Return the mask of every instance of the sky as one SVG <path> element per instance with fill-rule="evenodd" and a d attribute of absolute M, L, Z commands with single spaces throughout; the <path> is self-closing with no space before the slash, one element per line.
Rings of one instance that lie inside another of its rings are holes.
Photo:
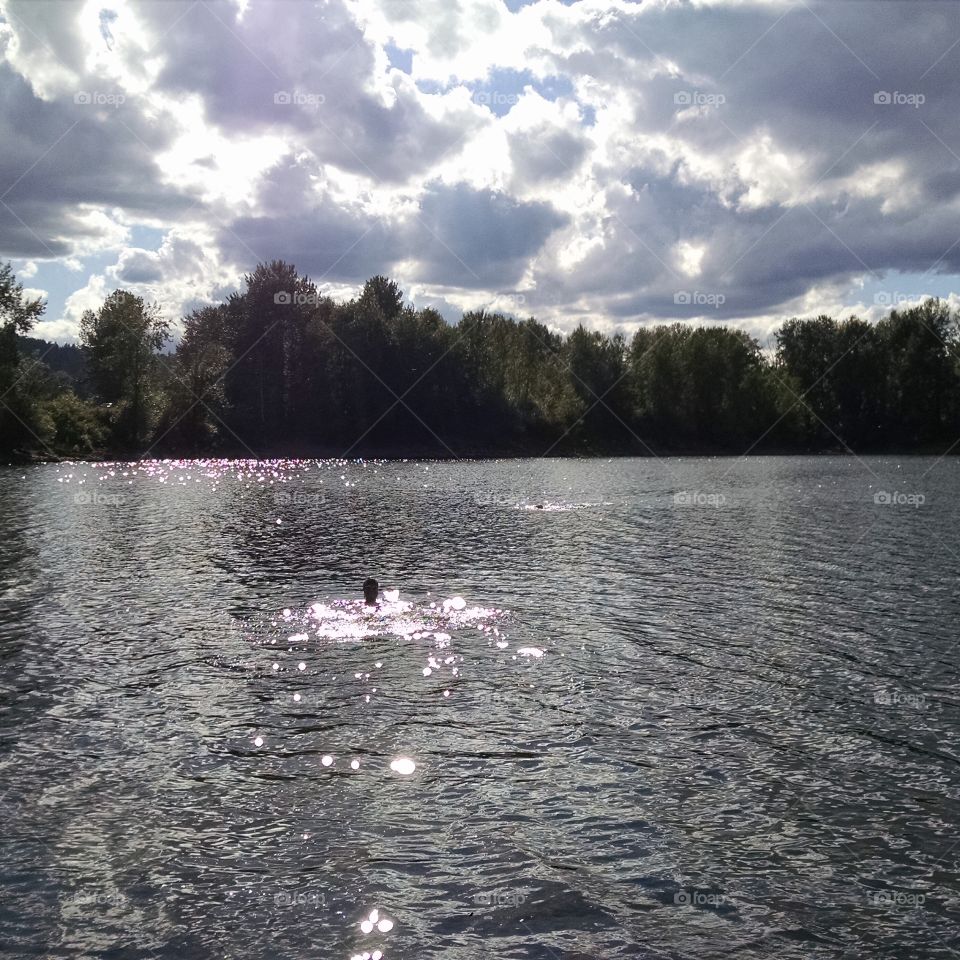
<path fill-rule="evenodd" d="M 471 308 L 534 316 L 561 331 L 584 325 L 609 332 L 657 322 L 729 323 L 767 342 L 783 319 L 825 313 L 878 319 L 893 307 L 937 294 L 960 306 L 960 3 L 907 0 L 563 0 L 0 0 L 0 252 L 29 292 L 49 301 L 34 334 L 63 342 L 75 339 L 81 314 L 121 287 L 158 304 L 173 324 L 192 309 L 224 299 L 261 260 L 286 259 L 336 298 L 350 298 L 375 273 L 395 278 L 414 307 L 436 307 L 452 323 Z"/>

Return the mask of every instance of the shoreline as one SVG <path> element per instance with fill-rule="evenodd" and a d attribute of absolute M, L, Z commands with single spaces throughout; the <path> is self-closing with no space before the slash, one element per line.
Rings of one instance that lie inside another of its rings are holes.
<path fill-rule="evenodd" d="M 86 455 L 40 456 L 31 452 L 5 459 L 2 466 L 18 467 L 65 463 L 127 463 L 186 460 L 191 461 L 218 460 L 237 461 L 254 460 L 261 461 L 304 460 L 357 462 L 362 461 L 416 461 L 446 463 L 493 461 L 549 460 L 698 459 L 749 459 L 796 457 L 847 458 L 876 457 L 937 457 L 960 456 L 960 442 L 943 447 L 927 448 L 886 448 L 852 451 L 841 449 L 800 450 L 785 448 L 740 452 L 711 449 L 594 452 L 590 451 L 565 451 L 540 454 L 530 452 L 489 450 L 466 453 L 460 456 L 428 449 L 410 450 L 381 450 L 344 453 L 340 450 L 311 448 L 298 450 L 270 449 L 253 456 L 251 451 L 235 450 L 175 453 L 168 451 L 138 455 L 130 451 L 99 451 Z"/>

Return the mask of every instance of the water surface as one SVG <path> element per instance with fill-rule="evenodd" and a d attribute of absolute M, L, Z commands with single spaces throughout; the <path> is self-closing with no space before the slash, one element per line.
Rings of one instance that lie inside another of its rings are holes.
<path fill-rule="evenodd" d="M 0 470 L 0 813 L 3 817 L 0 943 L 13 956 L 135 958 L 564 958 L 956 957 L 960 951 L 958 674 L 959 468 L 957 460 L 821 457 L 452 463 L 295 461 L 48 465 Z M 355 602 L 368 574 L 400 594 L 372 615 Z"/>

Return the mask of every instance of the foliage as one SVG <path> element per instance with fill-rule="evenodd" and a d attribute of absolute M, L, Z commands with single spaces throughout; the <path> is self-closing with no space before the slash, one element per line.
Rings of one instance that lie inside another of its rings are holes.
<path fill-rule="evenodd" d="M 97 453 L 101 450 L 106 439 L 106 427 L 100 409 L 93 403 L 78 397 L 73 391 L 65 390 L 47 401 L 43 408 L 43 414 L 49 424 L 46 429 L 50 446 L 66 455 L 85 456 Z"/>
<path fill-rule="evenodd" d="M 42 393 L 43 385 L 38 383 L 37 372 L 33 362 L 23 362 L 18 347 L 18 336 L 27 333 L 44 311 L 45 305 L 38 299 L 31 300 L 24 297 L 22 284 L 18 283 L 12 271 L 11 264 L 0 265 L 0 452 L 7 453 L 42 443 L 42 424 L 38 414 L 38 390 Z"/>
<path fill-rule="evenodd" d="M 946 450 L 960 435 L 960 335 L 956 316 L 944 302 L 932 299 L 871 324 L 859 318 L 789 319 L 775 334 L 776 349 L 768 354 L 746 332 L 728 327 L 680 324 L 639 327 L 629 339 L 580 326 L 566 337 L 537 321 L 478 310 L 451 327 L 433 308 L 413 309 L 394 280 L 373 276 L 354 300 L 335 303 L 287 262 L 260 263 L 245 279 L 245 288 L 221 304 L 196 310 L 182 320 L 182 336 L 174 354 L 160 355 L 169 330 L 157 310 L 125 290 L 114 291 L 97 312 L 87 311 L 80 326 L 85 366 L 68 350 L 52 356 L 56 374 L 42 361 L 47 352 L 22 336 L 44 307 L 26 301 L 8 266 L 0 270 L 0 420 L 3 449 L 84 455 L 104 450 L 124 454 L 201 454 L 444 455 L 851 450 Z M 76 396 L 89 389 L 92 401 Z"/>
<path fill-rule="evenodd" d="M 80 338 L 86 353 L 90 379 L 98 397 L 113 407 L 110 418 L 112 441 L 121 449 L 137 449 L 149 435 L 155 419 L 156 398 L 154 392 L 158 378 L 157 353 L 169 337 L 168 324 L 161 318 L 158 306 L 145 306 L 143 299 L 123 290 L 116 290 L 107 299 L 98 312 L 85 311 L 81 319 Z"/>

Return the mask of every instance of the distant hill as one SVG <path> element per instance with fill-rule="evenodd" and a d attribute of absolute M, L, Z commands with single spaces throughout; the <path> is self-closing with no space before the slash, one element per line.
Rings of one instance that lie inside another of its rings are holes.
<path fill-rule="evenodd" d="M 61 345 L 38 338 L 21 335 L 18 339 L 21 354 L 40 360 L 50 368 L 52 372 L 63 374 L 81 395 L 85 393 L 84 387 L 87 374 L 86 360 L 81 348 L 72 344 Z"/>

